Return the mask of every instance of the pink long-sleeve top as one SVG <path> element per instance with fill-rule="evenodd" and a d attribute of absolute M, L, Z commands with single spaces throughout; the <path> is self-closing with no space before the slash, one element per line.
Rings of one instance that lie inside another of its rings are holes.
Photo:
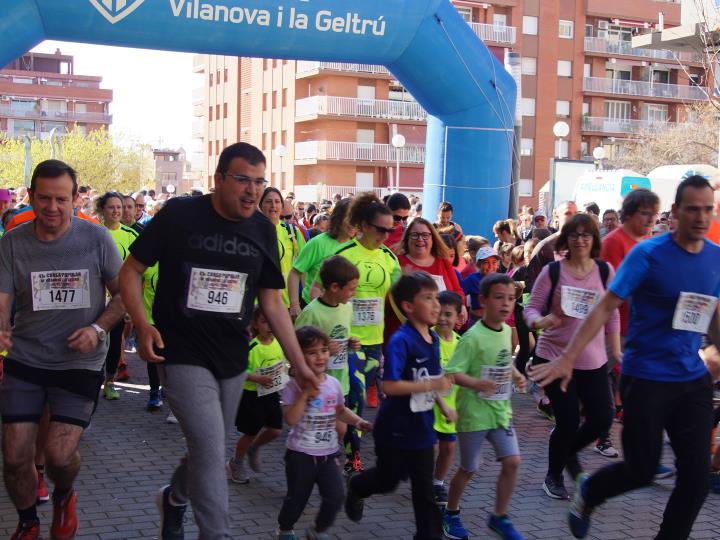
<path fill-rule="evenodd" d="M 559 327 L 543 330 L 538 339 L 536 354 L 543 359 L 552 360 L 560 355 L 582 322 L 582 319 L 569 316 L 563 312 L 562 303 L 563 286 L 598 292 L 601 298 L 605 291 L 597 265 L 585 278 L 574 277 L 561 261 L 559 277 L 550 307 L 550 311 L 561 319 L 562 323 Z M 529 302 L 524 311 L 524 316 L 531 329 L 534 323 L 543 317 L 551 287 L 549 265 L 545 265 L 535 282 Z M 580 354 L 574 363 L 574 369 L 585 370 L 597 369 L 608 362 L 603 332 L 598 332 Z M 615 310 L 605 326 L 605 334 L 618 333 L 620 329 L 619 311 Z M 607 282 L 608 286 L 616 273 L 610 264 L 610 270 Z"/>

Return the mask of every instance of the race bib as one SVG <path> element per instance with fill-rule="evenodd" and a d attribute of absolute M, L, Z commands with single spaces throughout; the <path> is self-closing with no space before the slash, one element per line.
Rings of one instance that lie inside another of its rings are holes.
<path fill-rule="evenodd" d="M 91 303 L 89 287 L 89 270 L 84 268 L 78 270 L 31 272 L 31 282 L 33 305 L 33 311 L 86 309 L 91 307 Z"/>
<path fill-rule="evenodd" d="M 355 298 L 352 300 L 353 312 L 353 326 L 371 326 L 383 323 L 383 298 Z"/>
<path fill-rule="evenodd" d="M 333 339 L 334 342 L 337 343 L 341 350 L 335 355 L 330 357 L 328 362 L 327 369 L 339 370 L 343 369 L 347 366 L 348 362 L 348 339 Z"/>
<path fill-rule="evenodd" d="M 563 285 L 561 288 L 561 309 L 566 316 L 572 317 L 578 319 L 585 319 L 599 299 L 600 295 L 597 291 L 595 291 Z"/>
<path fill-rule="evenodd" d="M 191 273 L 186 306 L 191 309 L 209 312 L 233 314 L 240 314 L 245 293 L 247 274 L 236 272 L 211 269 L 197 268 L 193 267 Z"/>
<path fill-rule="evenodd" d="M 714 314 L 718 300 L 717 297 L 695 293 L 685 292 L 681 292 L 675 310 L 672 325 L 673 329 L 695 332 L 703 334 L 707 333 L 709 326 Z"/>
<path fill-rule="evenodd" d="M 482 371 L 481 378 L 487 380 L 493 380 L 496 384 L 496 391 L 493 393 L 484 393 L 478 392 L 477 395 L 480 399 L 493 401 L 510 399 L 512 392 L 512 383 L 511 379 L 512 373 L 512 366 L 483 366 Z"/>
<path fill-rule="evenodd" d="M 327 450 L 333 451 L 337 450 L 338 446 L 336 427 L 336 415 L 334 411 L 330 413 L 306 413 L 303 417 L 301 427 L 301 434 L 299 444 L 301 448 L 312 451 Z"/>
<path fill-rule="evenodd" d="M 412 393 L 410 399 L 410 408 L 412 412 L 424 412 L 432 409 L 435 403 L 436 391 L 429 391 L 427 392 L 422 392 Z M 421 377 L 415 380 L 428 380 L 435 379 L 445 376 L 442 374 L 434 376 L 429 376 Z"/>
<path fill-rule="evenodd" d="M 432 278 L 436 283 L 438 287 L 438 292 L 442 292 L 447 290 L 444 279 L 442 276 L 436 275 L 431 275 Z"/>
<path fill-rule="evenodd" d="M 271 366 L 263 367 L 256 369 L 255 374 L 262 376 L 270 376 L 272 379 L 272 383 L 270 387 L 266 387 L 257 383 L 257 396 L 262 396 L 271 394 L 280 391 L 285 388 L 289 380 L 287 368 L 283 360 Z"/>

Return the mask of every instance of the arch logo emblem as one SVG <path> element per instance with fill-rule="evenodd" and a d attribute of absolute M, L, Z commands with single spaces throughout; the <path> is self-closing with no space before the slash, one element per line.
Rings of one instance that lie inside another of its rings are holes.
<path fill-rule="evenodd" d="M 112 24 L 114 24 L 122 20 L 128 16 L 140 6 L 146 0 L 89 0 L 91 4 L 95 7 L 106 20 Z"/>

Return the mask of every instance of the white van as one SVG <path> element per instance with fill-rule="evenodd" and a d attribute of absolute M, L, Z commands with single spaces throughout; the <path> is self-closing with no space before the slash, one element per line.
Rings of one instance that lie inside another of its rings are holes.
<path fill-rule="evenodd" d="M 579 177 L 574 189 L 574 199 L 581 212 L 585 203 L 594 202 L 600 207 L 601 213 L 609 209 L 619 210 L 626 194 L 635 189 L 642 188 L 651 189 L 651 179 L 629 169 L 620 169 L 618 170 L 601 170 L 588 172 Z"/>

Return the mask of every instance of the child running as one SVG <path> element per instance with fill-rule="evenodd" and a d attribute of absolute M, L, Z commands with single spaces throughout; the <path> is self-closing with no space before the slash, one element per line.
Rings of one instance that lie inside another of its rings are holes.
<path fill-rule="evenodd" d="M 294 379 L 287 385 L 282 394 L 285 422 L 292 428 L 288 437 L 285 457 L 287 486 L 287 493 L 278 517 L 279 529 L 277 535 L 277 540 L 295 540 L 294 525 L 300 517 L 316 484 L 318 488 L 322 501 L 314 526 L 307 531 L 306 538 L 310 540 L 328 540 L 332 537 L 327 533 L 343 503 L 343 479 L 336 457 L 338 449 L 338 439 L 336 431 L 336 419 L 364 431 L 371 431 L 372 424 L 362 419 L 344 406 L 340 382 L 326 372 L 330 356 L 328 336 L 316 327 L 306 326 L 295 331 L 308 366 L 321 381 L 318 391 L 309 386 L 302 390 Z"/>
<path fill-rule="evenodd" d="M 497 461 L 501 461 L 501 471 L 497 481 L 495 508 L 488 521 L 488 527 L 503 540 L 523 540 L 507 516 L 509 502 L 516 483 L 520 461 L 518 441 L 512 425 L 511 398 L 513 381 L 521 392 L 525 390 L 525 379 L 512 365 L 510 328 L 504 323 L 513 311 L 515 299 L 515 286 L 512 278 L 504 274 L 495 274 L 482 279 L 480 295 L 484 308 L 482 319 L 463 335 L 452 358 L 446 367 L 446 372 L 453 375 L 454 383 L 460 386 L 456 402 L 458 414 L 457 430 L 460 449 L 460 467 L 451 481 L 447 506 L 443 519 L 443 528 L 446 538 L 464 540 L 470 536 L 460 520 L 459 510 L 460 500 L 468 483 L 481 464 L 481 447 L 486 438 L 493 445 Z"/>
<path fill-rule="evenodd" d="M 439 505 L 446 505 L 448 495 L 444 482 L 453 460 L 457 439 L 456 426 L 454 420 L 456 419 L 455 404 L 458 387 L 453 386 L 450 394 L 444 398 L 438 398 L 441 402 L 435 404 L 434 411 L 435 420 L 434 427 L 438 440 L 438 452 L 433 481 L 435 502 Z M 440 339 L 440 357 L 441 367 L 445 367 L 454 352 L 460 337 L 454 330 L 458 321 L 463 305 L 463 297 L 452 291 L 444 291 L 439 294 L 440 312 L 435 330 Z"/>
<path fill-rule="evenodd" d="M 350 390 L 350 381 L 348 361 L 348 351 L 358 351 L 361 346 L 359 339 L 350 337 L 353 314 L 351 300 L 357 288 L 360 275 L 357 267 L 343 256 L 333 256 L 323 262 L 319 272 L 319 277 L 323 287 L 323 294 L 309 303 L 303 310 L 295 322 L 296 328 L 307 326 L 316 326 L 330 337 L 329 347 L 331 356 L 328 362 L 327 373 L 337 379 L 341 385 L 345 405 L 351 408 L 348 398 Z M 346 442 L 346 458 L 349 463 L 355 456 L 359 461 L 359 437 L 355 429 L 341 422 L 338 426 L 339 439 Z M 354 411 L 360 415 L 362 411 L 361 407 Z M 358 400 L 358 405 L 362 406 L 362 400 Z"/>
<path fill-rule="evenodd" d="M 236 418 L 236 427 L 242 434 L 236 445 L 235 456 L 228 462 L 228 471 L 232 482 L 246 484 L 250 481 L 245 468 L 245 459 L 247 455 L 249 467 L 255 472 L 260 472 L 259 448 L 278 437 L 282 430 L 282 413 L 279 397 L 279 393 L 287 381 L 284 352 L 273 334 L 269 324 L 261 308 L 258 304 L 253 312 L 252 329 L 256 336 L 249 344 L 247 378 Z"/>
<path fill-rule="evenodd" d="M 443 393 L 450 391 L 450 381 L 442 375 L 440 364 L 439 338 L 431 329 L 437 322 L 440 310 L 437 284 L 428 273 L 415 272 L 401 276 L 392 288 L 393 299 L 407 320 L 391 338 L 387 345 L 383 381 L 383 387 L 387 397 L 379 407 L 374 431 L 376 466 L 349 479 L 345 509 L 348 516 L 355 523 L 363 518 L 364 499 L 374 494 L 388 493 L 395 490 L 401 480 L 410 479 L 416 527 L 415 540 L 440 540 L 442 536 L 442 523 L 440 511 L 434 500 L 432 478 L 434 466 L 434 445 L 437 439 L 433 426 L 434 422 L 433 406 L 436 392 Z"/>

